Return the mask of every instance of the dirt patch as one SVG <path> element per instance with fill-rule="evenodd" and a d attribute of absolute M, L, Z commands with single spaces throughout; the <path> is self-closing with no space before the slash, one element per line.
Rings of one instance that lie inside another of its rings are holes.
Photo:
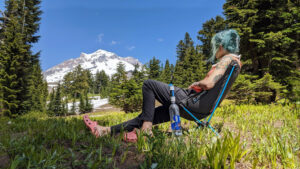
<path fill-rule="evenodd" d="M 235 133 L 239 133 L 240 130 L 241 129 L 237 128 L 235 124 L 231 122 L 225 122 L 222 127 L 223 128 L 229 129 L 229 130 L 234 132 Z"/>
<path fill-rule="evenodd" d="M 0 168 L 8 168 L 10 163 L 10 159 L 8 155 L 7 154 L 4 154 L 0 155 Z"/>
<path fill-rule="evenodd" d="M 236 168 L 237 169 L 248 169 L 252 168 L 252 164 L 251 164 L 247 162 L 243 163 L 236 163 L 235 169 Z"/>
<path fill-rule="evenodd" d="M 114 158 L 116 161 L 117 162 L 116 165 L 117 168 L 131 169 L 140 168 L 140 165 L 144 162 L 145 158 L 145 155 L 138 152 L 137 148 L 133 145 L 125 143 L 122 143 L 121 147 L 118 150 Z"/>
<path fill-rule="evenodd" d="M 277 121 L 275 121 L 274 126 L 275 128 L 279 128 L 283 126 L 284 124 L 284 122 L 279 120 Z"/>
<path fill-rule="evenodd" d="M 97 108 L 95 108 L 93 112 L 95 113 L 98 112 L 96 113 L 103 112 L 121 112 L 122 110 L 121 109 L 114 106 L 110 104 L 107 104 L 103 105 Z"/>

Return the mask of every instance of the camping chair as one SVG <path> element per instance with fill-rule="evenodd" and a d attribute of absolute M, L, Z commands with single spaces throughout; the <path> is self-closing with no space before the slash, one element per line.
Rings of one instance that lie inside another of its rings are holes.
<path fill-rule="evenodd" d="M 222 77 L 215 85 L 212 89 L 193 94 L 186 99 L 183 100 L 179 105 L 194 119 L 198 126 L 197 128 L 204 127 L 208 127 L 219 137 L 220 137 L 219 133 L 210 125 L 210 122 L 214 114 L 216 109 L 221 103 L 224 98 L 229 91 L 232 85 L 236 79 L 239 73 L 241 68 L 238 62 L 239 61 L 233 60 L 230 64 Z M 208 120 L 201 121 L 194 115 L 198 108 L 199 111 L 199 106 L 204 106 L 206 105 L 213 105 L 211 106 L 207 106 L 207 112 L 209 113 L 203 112 L 200 113 L 206 113 L 203 118 L 209 116 Z M 199 103 L 202 102 L 201 104 Z"/>

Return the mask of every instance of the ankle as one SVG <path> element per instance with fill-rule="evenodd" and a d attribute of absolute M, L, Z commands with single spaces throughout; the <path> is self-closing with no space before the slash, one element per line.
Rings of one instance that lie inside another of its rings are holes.
<path fill-rule="evenodd" d="M 106 127 L 106 131 L 107 133 L 111 133 L 111 127 Z"/>
<path fill-rule="evenodd" d="M 146 121 L 144 121 L 142 126 L 141 131 L 147 133 L 148 134 L 152 134 L 152 122 Z"/>

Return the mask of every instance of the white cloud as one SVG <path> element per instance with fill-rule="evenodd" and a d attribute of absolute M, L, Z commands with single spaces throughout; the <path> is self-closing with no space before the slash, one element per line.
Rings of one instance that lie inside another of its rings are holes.
<path fill-rule="evenodd" d="M 111 45 L 115 45 L 119 42 L 113 40 L 112 39 Z"/>
<path fill-rule="evenodd" d="M 103 35 L 103 33 L 99 33 L 101 34 L 98 34 L 97 39 L 99 43 L 100 41 L 100 44 L 103 40 L 104 33 Z"/>
<path fill-rule="evenodd" d="M 135 49 L 135 46 L 130 46 L 126 48 L 131 51 L 131 50 Z"/>
<path fill-rule="evenodd" d="M 159 42 L 163 42 L 165 40 L 162 38 L 158 38 L 157 41 Z"/>

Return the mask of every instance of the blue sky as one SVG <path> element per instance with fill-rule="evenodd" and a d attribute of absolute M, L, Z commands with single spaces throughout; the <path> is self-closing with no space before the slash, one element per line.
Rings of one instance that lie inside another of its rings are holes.
<path fill-rule="evenodd" d="M 123 57 L 130 56 L 137 58 L 143 64 L 147 62 L 154 56 L 159 59 L 164 63 L 166 59 L 170 59 L 171 63 L 176 63 L 176 46 L 179 40 L 183 39 L 185 32 L 188 32 L 196 43 L 200 43 L 196 38 L 198 32 L 201 28 L 203 23 L 209 19 L 218 15 L 222 15 L 222 6 L 225 0 L 152 0 L 145 1 L 137 0 L 44 0 L 41 5 L 43 12 L 40 30 L 38 33 L 41 37 L 40 41 L 34 46 L 34 51 L 41 51 L 41 66 L 44 71 L 49 68 L 71 58 L 79 57 L 81 52 L 90 53 L 100 49 L 111 51 Z M 4 0 L 0 0 L 0 9 L 4 10 Z"/>

